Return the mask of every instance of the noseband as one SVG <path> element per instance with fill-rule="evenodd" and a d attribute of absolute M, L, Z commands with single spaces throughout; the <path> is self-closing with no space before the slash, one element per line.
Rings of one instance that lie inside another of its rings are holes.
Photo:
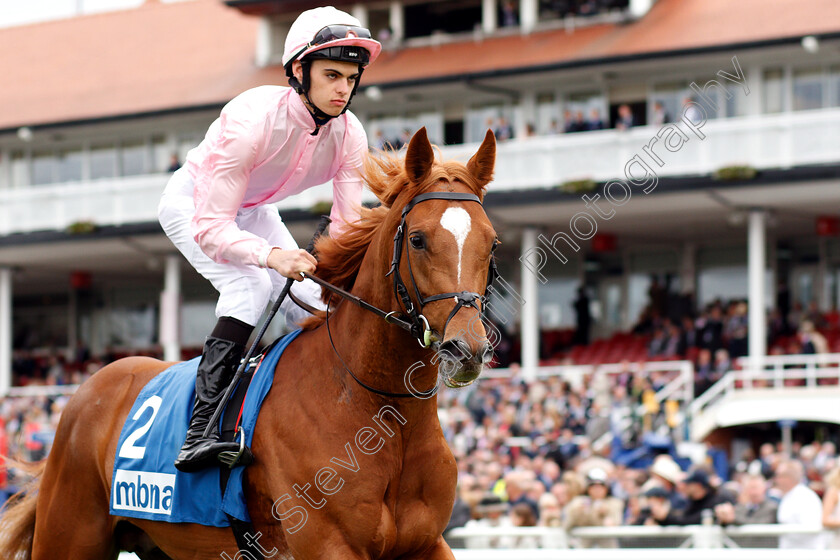
<path fill-rule="evenodd" d="M 405 221 L 408 214 L 417 204 L 429 200 L 444 200 L 469 201 L 481 204 L 480 200 L 475 194 L 447 192 L 431 192 L 418 195 L 409 201 L 402 211 L 400 223 L 394 237 L 394 250 L 391 266 L 386 276 L 392 276 L 394 293 L 403 306 L 404 314 L 397 311 L 386 312 L 334 285 L 310 274 L 304 275 L 323 287 L 366 310 L 377 314 L 387 322 L 398 326 L 409 332 L 419 342 L 422 347 L 427 348 L 436 341 L 422 310 L 430 302 L 454 298 L 455 304 L 445 323 L 441 336 L 443 340 L 446 328 L 451 320 L 462 307 L 472 307 L 482 313 L 492 284 L 498 276 L 494 253 L 499 241 L 495 239 L 492 247 L 485 292 L 483 295 L 467 291 L 443 293 L 426 297 L 421 294 L 413 275 L 410 258 L 406 253 L 411 284 L 417 300 L 417 307 L 413 303 L 399 270 L 405 233 Z M 333 348 L 352 377 L 364 388 L 374 393 L 389 397 L 417 397 L 417 393 L 395 393 L 379 390 L 365 384 L 347 367 L 334 345 L 330 333 L 330 340 Z M 437 391 L 436 387 L 430 391 L 419 395 L 425 398 L 432 396 Z M 329 307 L 326 321 L 329 334 Z M 481 309 L 477 306 L 476 301 L 481 301 Z"/>

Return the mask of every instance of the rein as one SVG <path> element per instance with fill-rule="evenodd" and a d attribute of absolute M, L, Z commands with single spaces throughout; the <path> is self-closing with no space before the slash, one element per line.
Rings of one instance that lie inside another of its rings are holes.
<path fill-rule="evenodd" d="M 312 280 L 324 288 L 393 324 L 409 332 L 420 344 L 422 348 L 427 348 L 435 341 L 428 322 L 421 309 L 430 302 L 453 298 L 456 304 L 444 324 L 442 338 L 450 321 L 462 307 L 473 307 L 481 312 L 475 302 L 480 300 L 483 309 L 491 285 L 498 276 L 495 258 L 492 254 L 499 241 L 494 241 L 486 286 L 485 295 L 467 291 L 443 293 L 424 298 L 420 292 L 413 275 L 410 258 L 406 253 L 411 283 L 419 304 L 420 314 L 412 301 L 408 290 L 399 272 L 399 266 L 402 254 L 406 216 L 416 205 L 424 201 L 437 199 L 475 202 L 481 204 L 480 200 L 475 194 L 444 192 L 431 192 L 418 195 L 408 202 L 402 211 L 401 220 L 394 237 L 394 250 L 391 266 L 386 276 L 393 275 L 394 294 L 402 304 L 408 319 L 401 317 L 394 311 L 385 311 L 338 287 L 311 274 L 303 273 L 304 277 Z M 362 382 L 347 366 L 334 344 L 329 325 L 329 303 L 327 303 L 326 322 L 329 339 L 332 347 L 345 369 L 358 384 L 367 390 L 381 396 L 401 398 L 414 397 L 428 398 L 437 393 L 438 385 L 426 392 L 414 393 L 395 393 L 377 389 Z"/>

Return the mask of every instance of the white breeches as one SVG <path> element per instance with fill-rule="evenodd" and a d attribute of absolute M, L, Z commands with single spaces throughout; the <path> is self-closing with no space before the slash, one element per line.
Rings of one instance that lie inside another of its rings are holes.
<path fill-rule="evenodd" d="M 203 252 L 194 239 L 191 230 L 191 223 L 195 210 L 192 194 L 192 179 L 186 169 L 182 168 L 173 174 L 160 201 L 158 215 L 163 229 L 169 238 L 195 269 L 213 285 L 220 295 L 215 310 L 216 317 L 230 316 L 254 326 L 269 303 L 277 297 L 288 279 L 271 269 L 263 269 L 253 266 L 216 263 Z M 235 220 L 239 228 L 266 239 L 271 245 L 286 249 L 297 249 L 298 245 L 283 222 L 276 208 L 272 204 L 239 211 Z M 292 291 L 297 298 L 318 309 L 326 309 L 320 300 L 321 288 L 310 280 L 293 282 Z M 296 325 L 310 315 L 287 297 L 281 306 L 287 325 Z"/>

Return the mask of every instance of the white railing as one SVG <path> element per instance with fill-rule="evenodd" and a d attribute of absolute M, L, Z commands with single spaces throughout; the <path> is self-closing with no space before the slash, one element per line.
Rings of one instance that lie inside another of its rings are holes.
<path fill-rule="evenodd" d="M 624 538 L 627 545 L 631 542 L 637 546 L 643 545 L 646 549 L 667 548 L 686 548 L 709 549 L 740 548 L 745 544 L 751 545 L 757 543 L 774 548 L 775 538 L 784 535 L 816 535 L 824 532 L 823 526 L 776 524 L 757 524 L 740 526 L 700 525 L 659 527 L 655 526 L 580 527 L 567 531 L 561 528 L 537 527 L 485 527 L 481 526 L 456 528 L 447 533 L 447 539 L 463 544 L 465 548 L 517 548 L 521 546 L 536 549 L 562 549 L 612 546 L 611 550 L 618 550 Z"/>
<path fill-rule="evenodd" d="M 710 120 L 701 129 L 704 139 L 680 125 L 689 138 L 677 153 L 662 149 L 661 142 L 651 149 L 665 162 L 659 167 L 646 158 L 658 176 L 708 174 L 722 167 L 735 164 L 746 164 L 759 169 L 812 164 L 836 163 L 840 161 L 840 108 L 780 114 Z M 60 230 L 75 222 L 90 221 L 100 225 L 118 225 L 127 223 L 156 221 L 157 202 L 170 175 L 158 174 L 144 176 L 17 188 L 0 191 L 0 235 L 41 230 Z M 494 182 L 490 189 L 497 191 L 556 187 L 569 180 L 585 178 L 601 181 L 625 177 L 625 165 L 656 137 L 658 127 L 646 126 L 623 131 L 609 130 L 518 139 L 499 144 Z M 309 208 L 317 202 L 331 199 L 331 188 L 328 184 L 304 192 L 278 204 L 280 208 Z M 441 147 L 442 157 L 466 162 L 477 149 L 477 144 Z M 373 196 L 367 191 L 364 200 L 372 202 Z M 641 168 L 632 170 L 640 177 Z"/>
<path fill-rule="evenodd" d="M 818 397 L 828 388 L 840 389 L 840 354 L 815 354 L 806 355 L 764 356 L 756 359 L 740 358 L 737 363 L 744 369 L 730 371 L 705 392 L 693 401 L 689 408 L 689 414 L 692 419 L 692 434 L 704 433 L 712 427 L 708 419 L 715 409 L 732 398 L 740 396 L 758 398 L 765 398 L 777 396 L 783 392 L 789 395 L 791 392 Z"/>
<path fill-rule="evenodd" d="M 705 137 L 703 141 L 683 124 L 678 126 L 690 139 L 675 153 L 664 150 L 659 139 L 652 149 L 665 162 L 662 167 L 655 166 L 649 156 L 642 158 L 661 176 L 707 174 L 727 165 L 743 164 L 758 168 L 783 168 L 799 165 L 834 163 L 840 161 L 840 108 L 779 114 L 709 120 L 700 130 Z M 505 190 L 552 187 L 573 179 L 588 178 L 599 181 L 625 177 L 625 165 L 656 137 L 659 127 L 645 126 L 624 131 L 608 130 L 550 136 L 539 136 L 499 143 L 495 176 L 491 189 Z M 476 150 L 477 145 L 446 146 L 442 151 L 444 156 L 464 161 Z M 633 169 L 637 176 L 641 177 L 641 169 Z"/>

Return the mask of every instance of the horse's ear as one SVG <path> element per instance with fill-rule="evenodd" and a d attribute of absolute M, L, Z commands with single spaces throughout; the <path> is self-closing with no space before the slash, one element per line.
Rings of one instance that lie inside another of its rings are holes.
<path fill-rule="evenodd" d="M 478 185 L 482 189 L 492 180 L 495 166 L 496 146 L 495 136 L 492 130 L 488 129 L 484 139 L 478 150 L 467 164 L 467 170 L 475 179 Z"/>
<path fill-rule="evenodd" d="M 427 177 L 434 161 L 434 153 L 431 145 L 428 139 L 426 128 L 424 127 L 415 133 L 408 145 L 405 161 L 405 168 L 410 182 L 414 184 L 419 184 Z"/>

